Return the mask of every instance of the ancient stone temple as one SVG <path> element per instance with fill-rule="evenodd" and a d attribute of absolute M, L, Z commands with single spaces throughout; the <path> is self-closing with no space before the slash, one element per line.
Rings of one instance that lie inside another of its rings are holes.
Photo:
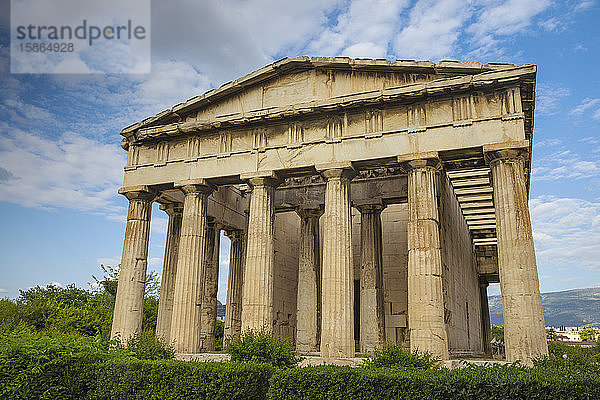
<path fill-rule="evenodd" d="M 548 353 L 528 206 L 536 65 L 403 61 L 301 57 L 284 59 L 124 129 L 122 146 L 128 153 L 122 193 L 130 200 L 112 335 L 125 340 L 140 331 L 152 204 L 157 201 L 169 219 L 160 296 L 157 334 L 174 343 L 177 353 L 211 352 L 215 347 L 216 304 L 221 230 L 231 239 L 225 325 L 226 340 L 248 330 L 266 330 L 291 339 L 300 354 L 320 353 L 323 357 L 351 357 L 390 343 L 448 358 L 490 353 L 490 326 L 487 298 L 487 284 L 500 281 L 503 298 L 507 360 L 528 360 Z"/>

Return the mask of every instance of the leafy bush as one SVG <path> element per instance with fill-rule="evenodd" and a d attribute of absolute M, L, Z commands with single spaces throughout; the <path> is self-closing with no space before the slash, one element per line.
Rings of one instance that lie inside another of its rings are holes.
<path fill-rule="evenodd" d="M 342 400 L 361 399 L 415 399 L 493 399 L 497 400 L 536 399 L 555 400 L 600 398 L 600 375 L 587 369 L 530 369 L 516 365 L 501 366 L 497 365 L 492 367 L 473 367 L 456 370 L 440 369 L 418 370 L 379 368 L 357 368 L 325 366 L 279 370 L 271 377 L 268 399 L 338 399 Z"/>
<path fill-rule="evenodd" d="M 367 358 L 365 361 L 365 367 L 390 367 L 412 369 L 426 369 L 437 368 L 439 359 L 426 352 L 422 353 L 418 352 L 411 353 L 404 350 L 398 345 L 390 345 L 380 349 L 376 349 L 373 357 Z"/>
<path fill-rule="evenodd" d="M 108 342 L 100 337 L 83 337 L 75 335 L 51 335 L 34 332 L 28 327 L 20 326 L 10 332 L 4 332 L 0 338 L 0 398 L 23 399 L 34 399 L 81 398 L 80 394 L 88 391 L 93 382 L 89 375 L 90 371 L 89 365 L 94 363 L 117 358 L 127 358 L 128 354 L 122 349 L 116 348 L 111 350 Z"/>
<path fill-rule="evenodd" d="M 152 331 L 144 331 L 141 335 L 137 335 L 133 337 L 127 342 L 126 349 L 132 352 L 135 357 L 141 360 L 154 360 L 173 359 L 175 355 L 174 348 L 162 339 L 156 337 Z"/>
<path fill-rule="evenodd" d="M 132 352 L 100 337 L 86 337 L 58 334 L 51 336 L 34 332 L 27 328 L 20 327 L 10 332 L 4 332 L 0 338 L 0 399 L 15 399 L 164 399 L 195 398 L 208 399 L 265 399 L 268 383 L 274 368 L 268 365 L 229 363 L 202 363 L 171 360 L 139 360 L 132 357 Z"/>
<path fill-rule="evenodd" d="M 549 353 L 549 357 L 534 361 L 534 365 L 539 367 L 558 366 L 578 366 L 599 367 L 600 371 L 600 346 L 595 346 L 590 348 L 586 348 L 578 346 L 573 346 L 557 342 L 552 342 L 548 344 Z"/>
<path fill-rule="evenodd" d="M 289 341 L 280 339 L 267 332 L 256 332 L 250 331 L 243 334 L 239 337 L 228 343 L 226 350 L 231 356 L 231 360 L 235 362 L 242 362 L 265 363 L 282 368 L 295 366 L 302 359 L 295 356 L 294 347 Z"/>
<path fill-rule="evenodd" d="M 172 360 L 149 361 L 129 360 L 117 360 L 96 365 L 96 381 L 94 390 L 90 397 L 96 399 L 121 399 L 125 400 L 134 399 L 208 399 L 212 400 L 259 399 L 265 399 L 269 384 L 269 379 L 275 369 L 271 366 L 263 364 L 238 363 L 188 362 Z"/>

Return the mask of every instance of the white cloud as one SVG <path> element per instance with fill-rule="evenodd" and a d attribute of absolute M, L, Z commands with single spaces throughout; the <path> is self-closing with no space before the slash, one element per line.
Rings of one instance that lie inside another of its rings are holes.
<path fill-rule="evenodd" d="M 593 111 L 593 118 L 600 119 L 600 98 L 585 98 L 582 102 L 570 111 L 570 114 L 578 116 L 583 115 L 587 111 Z"/>
<path fill-rule="evenodd" d="M 419 0 L 411 10 L 407 26 L 403 28 L 394 40 L 394 49 L 399 58 L 436 59 L 447 57 L 457 57 L 456 46 L 462 28 L 469 16 L 469 12 L 466 2 L 459 0 L 444 0 L 440 1 L 428 0 Z"/>
<path fill-rule="evenodd" d="M 107 266 L 112 266 L 110 267 L 115 268 L 120 264 L 121 260 L 121 256 L 114 256 L 112 257 L 105 257 L 97 258 L 96 260 L 97 264 Z"/>
<path fill-rule="evenodd" d="M 148 267 L 154 268 L 158 268 L 157 269 L 162 267 L 163 259 L 158 257 L 153 257 L 148 259 Z"/>
<path fill-rule="evenodd" d="M 504 56 L 505 50 L 502 46 L 503 40 L 507 40 L 512 35 L 524 32 L 532 24 L 535 17 L 548 9 L 551 4 L 550 0 L 508 0 L 501 2 L 486 0 L 481 0 L 473 3 L 471 18 L 476 21 L 467 27 L 464 31 L 471 35 L 468 56 L 482 59 L 491 57 L 496 58 Z"/>
<path fill-rule="evenodd" d="M 530 25 L 534 17 L 548 8 L 552 3 L 548 0 L 508 0 L 499 4 L 494 1 L 482 1 L 483 9 L 477 18 L 476 22 L 470 26 L 468 30 L 474 34 L 476 40 L 485 37 L 490 34 L 499 35 L 508 35 L 520 32 Z"/>
<path fill-rule="evenodd" d="M 346 8 L 341 10 L 334 25 L 326 29 L 308 46 L 311 54 L 328 56 L 339 55 L 351 57 L 382 58 L 387 57 L 389 44 L 399 28 L 400 13 L 407 5 L 408 1 L 378 0 L 353 0 Z"/>
<path fill-rule="evenodd" d="M 537 148 L 546 147 L 553 147 L 562 144 L 562 140 L 554 138 L 550 138 L 537 141 L 539 140 L 534 141 L 533 147 Z"/>
<path fill-rule="evenodd" d="M 8 290 L 4 288 L 0 288 L 0 293 L 8 293 Z"/>
<path fill-rule="evenodd" d="M 0 186 L 0 200 L 11 202 L 27 207 L 65 207 L 79 210 L 118 214 L 123 213 L 123 208 L 115 204 L 113 200 L 122 182 L 122 167 L 125 161 L 124 152 L 117 146 L 105 144 L 84 137 L 74 132 L 66 132 L 57 138 L 47 137 L 17 129 L 5 123 L 0 123 L 0 130 L 6 133 L 0 137 L 0 168 L 7 171 L 8 177 Z"/>
<path fill-rule="evenodd" d="M 583 179 L 600 176 L 600 160 L 582 160 L 580 156 L 569 150 L 561 150 L 547 156 L 534 160 L 534 165 L 532 173 L 536 181 L 554 181 L 564 179 Z"/>
<path fill-rule="evenodd" d="M 530 200 L 530 207 L 538 262 L 543 263 L 574 268 L 580 268 L 600 272 L 600 210 L 600 202 L 589 201 L 576 198 L 562 198 L 551 196 L 541 196 Z"/>
<path fill-rule="evenodd" d="M 570 90 L 555 84 L 542 83 L 536 87 L 536 113 L 543 115 L 549 115 L 556 114 L 560 109 L 560 103 L 561 99 L 570 95 Z"/>

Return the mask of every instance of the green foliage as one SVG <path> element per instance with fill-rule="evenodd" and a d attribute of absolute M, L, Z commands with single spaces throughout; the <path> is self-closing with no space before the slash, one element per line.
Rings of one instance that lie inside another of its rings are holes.
<path fill-rule="evenodd" d="M 217 320 L 216 324 L 215 337 L 216 342 L 215 346 L 217 352 L 223 350 L 223 346 L 224 326 L 224 322 L 219 320 Z"/>
<path fill-rule="evenodd" d="M 257 332 L 249 331 L 227 344 L 226 350 L 231 356 L 231 360 L 235 362 L 242 362 L 265 363 L 281 368 L 292 367 L 296 365 L 302 359 L 295 356 L 294 347 L 289 341 L 280 339 L 267 332 Z"/>
<path fill-rule="evenodd" d="M 145 331 L 140 335 L 135 336 L 127 342 L 126 349 L 133 353 L 135 357 L 141 360 L 154 360 L 173 359 L 175 355 L 173 347 L 161 339 L 156 337 L 152 331 Z"/>
<path fill-rule="evenodd" d="M 365 364 L 366 367 L 372 367 L 376 368 L 381 367 L 389 367 L 411 369 L 426 369 L 437 368 L 438 361 L 440 360 L 428 353 L 415 352 L 413 353 L 403 350 L 401 346 L 397 345 L 384 346 L 382 349 L 376 349 L 373 356 L 366 359 Z"/>
<path fill-rule="evenodd" d="M 549 328 L 547 329 L 546 330 L 546 339 L 549 341 L 553 341 L 557 340 L 557 336 L 556 332 L 553 328 Z"/>
<path fill-rule="evenodd" d="M 596 339 L 598 335 L 598 331 L 595 329 L 590 328 L 588 329 L 584 329 L 579 332 L 579 334 L 581 341 L 592 342 L 592 341 L 596 341 Z"/>
<path fill-rule="evenodd" d="M 597 366 L 600 361 L 600 346 L 595 346 L 590 348 L 586 348 L 578 346 L 573 346 L 558 342 L 552 342 L 548 344 L 549 353 L 549 357 L 546 359 L 536 361 L 537 366 L 559 365 L 576 366 Z"/>
<path fill-rule="evenodd" d="M 241 363 L 187 362 L 179 361 L 131 361 L 117 360 L 98 365 L 96 371 L 97 383 L 92 398 L 97 399 L 124 399 L 208 399 L 212 400 L 259 399 L 265 399 L 269 384 L 269 380 L 275 368 L 268 365 Z"/>
<path fill-rule="evenodd" d="M 0 324 L 4 330 L 14 329 L 20 325 L 26 325 L 39 332 L 48 331 L 55 331 L 65 333 L 76 333 L 81 335 L 92 336 L 99 334 L 104 338 L 109 339 L 116 292 L 118 275 L 118 268 L 100 265 L 105 275 L 102 280 L 93 277 L 97 285 L 97 290 L 87 290 L 78 288 L 74 285 L 70 285 L 64 288 L 57 285 L 39 286 L 20 292 L 20 296 L 16 300 L 4 299 L 0 300 Z M 148 274 L 142 326 L 147 330 L 155 330 L 158 307 L 158 296 L 159 280 L 157 275 L 153 272 Z"/>
<path fill-rule="evenodd" d="M 93 337 L 58 334 L 38 333 L 26 327 L 20 326 L 10 332 L 0 332 L 0 398 L 21 399 L 211 399 L 397 399 L 585 399 L 600 398 L 600 368 L 598 363 L 569 361 L 548 359 L 537 361 L 535 368 L 527 368 L 516 364 L 490 367 L 477 366 L 458 370 L 384 367 L 378 368 L 356 368 L 329 366 L 298 368 L 279 368 L 266 364 L 233 362 L 219 363 L 186 362 L 174 360 L 138 360 L 134 352 L 103 339 L 100 335 Z M 552 355 L 559 351 L 581 352 L 581 356 L 598 350 L 555 346 L 551 344 Z M 254 343 L 264 335 L 255 334 Z"/>
<path fill-rule="evenodd" d="M 497 400 L 532 399 L 585 399 L 600 398 L 600 375 L 588 369 L 530 369 L 516 365 L 502 366 L 497 365 L 492 367 L 473 367 L 455 370 L 442 369 L 436 370 L 414 370 L 381 368 L 377 369 L 324 366 L 279 370 L 271 377 L 268 399 L 338 399 L 342 400 L 357 399 L 365 400 L 370 399 L 493 399 Z"/>
<path fill-rule="evenodd" d="M 175 399 L 183 398 L 216 399 L 265 399 L 269 381 L 274 369 L 268 365 L 229 363 L 201 363 L 170 360 L 139 360 L 132 357 L 133 353 L 115 343 L 104 340 L 100 337 L 87 337 L 59 334 L 51 335 L 34 332 L 28 328 L 20 327 L 10 332 L 4 332 L 0 338 L 0 398 L 5 399 Z"/>
<path fill-rule="evenodd" d="M 501 342 L 504 343 L 504 327 L 505 326 L 502 325 L 498 326 L 492 326 L 491 329 L 491 333 L 492 339 L 496 339 L 496 340 Z"/>
<path fill-rule="evenodd" d="M 125 359 L 129 355 L 124 350 L 117 347 L 111 348 L 110 343 L 99 336 L 93 337 L 85 337 L 74 335 L 70 335 L 39 333 L 33 331 L 28 327 L 22 325 L 9 332 L 2 332 L 0 339 L 0 398 L 21 399 L 59 399 L 81 398 L 80 393 L 86 393 L 94 382 L 89 376 L 90 370 L 88 365 L 107 360 L 121 358 Z"/>

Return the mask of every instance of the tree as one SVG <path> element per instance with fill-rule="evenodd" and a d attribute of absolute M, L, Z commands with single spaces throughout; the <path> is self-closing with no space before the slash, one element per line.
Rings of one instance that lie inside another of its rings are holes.
<path fill-rule="evenodd" d="M 588 342 L 592 342 L 596 341 L 596 338 L 598 334 L 598 330 L 590 328 L 588 329 L 584 329 L 579 332 L 579 334 L 581 341 Z"/>
<path fill-rule="evenodd" d="M 556 331 L 552 328 L 548 328 L 550 329 L 546 329 L 546 335 L 547 341 L 555 341 L 557 340 L 557 336 Z"/>
<path fill-rule="evenodd" d="M 492 326 L 491 330 L 492 338 L 493 339 L 497 339 L 495 340 L 504 343 L 504 327 L 505 326 L 502 325 L 498 326 Z"/>

